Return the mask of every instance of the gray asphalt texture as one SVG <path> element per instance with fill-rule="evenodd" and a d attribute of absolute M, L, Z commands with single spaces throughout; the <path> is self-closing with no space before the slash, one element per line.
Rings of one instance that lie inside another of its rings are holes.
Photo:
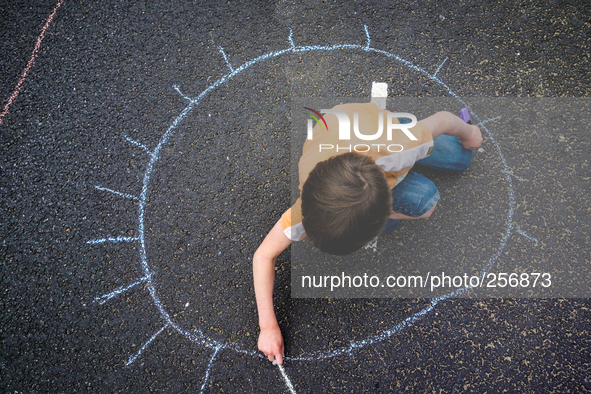
<path fill-rule="evenodd" d="M 207 343 L 196 343 L 169 326 L 142 348 L 166 323 L 143 282 L 101 304 L 94 299 L 142 279 L 141 257 L 136 242 L 87 243 L 104 237 L 138 237 L 138 201 L 99 190 L 97 186 L 139 197 L 150 154 L 126 140 L 126 136 L 152 149 L 188 103 L 172 86 L 193 99 L 228 71 L 220 45 L 234 68 L 260 55 L 289 47 L 290 28 L 295 45 L 366 44 L 364 25 L 369 29 L 372 47 L 389 51 L 432 73 L 448 58 L 437 75 L 459 96 L 581 98 L 590 96 L 591 7 L 588 2 L 392 2 L 193 2 L 64 2 L 48 30 L 37 59 L 1 127 L 1 180 L 0 391 L 9 393 L 291 392 L 281 371 L 263 358 L 234 349 L 256 352 L 258 328 L 250 259 L 261 240 L 290 203 L 290 97 L 369 97 L 372 81 L 388 82 L 391 96 L 446 96 L 442 87 L 400 63 L 360 51 L 309 52 L 268 59 L 236 76 L 202 101 L 182 121 L 160 152 L 153 170 L 145 213 L 146 251 L 162 306 L 186 331 L 203 333 Z M 384 333 L 430 305 L 430 299 L 290 299 L 290 253 L 278 257 L 275 302 L 286 345 L 285 373 L 297 393 L 428 392 L 591 393 L 590 302 L 583 298 L 448 299 L 384 339 L 333 357 L 322 356 Z M 589 284 L 589 193 L 591 136 L 580 128 L 523 130 L 490 126 L 511 171 L 525 181 L 514 180 L 514 230 L 492 270 L 508 272 L 561 267 Z M 379 238 L 376 253 L 383 257 L 398 246 L 429 243 L 428 251 L 404 252 L 404 263 L 425 261 L 436 255 L 456 259 L 465 268 L 480 269 L 497 248 L 506 224 L 508 187 L 492 142 L 488 136 L 468 173 L 453 176 L 429 173 L 443 194 L 438 211 L 428 221 L 404 224 L 402 230 Z M 1 4 L 0 95 L 6 103 L 28 61 L 42 27 L 57 2 L 44 1 Z M 363 264 L 370 264 L 375 255 L 367 251 Z M 224 344 L 212 360 L 215 344 Z M 493 108 L 483 118 L 495 116 Z"/>

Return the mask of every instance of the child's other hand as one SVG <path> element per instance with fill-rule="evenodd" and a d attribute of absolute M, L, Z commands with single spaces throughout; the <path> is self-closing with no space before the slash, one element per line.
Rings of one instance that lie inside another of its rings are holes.
<path fill-rule="evenodd" d="M 261 329 L 258 342 L 258 349 L 262 352 L 268 357 L 269 361 L 273 361 L 276 360 L 276 363 L 280 365 L 283 363 L 284 351 L 284 343 L 281 332 L 278 326 L 271 328 Z"/>
<path fill-rule="evenodd" d="M 473 149 L 478 148 L 480 147 L 483 140 L 480 129 L 476 126 L 471 126 L 471 132 L 468 137 L 461 139 L 462 146 L 466 149 L 469 150 Z"/>

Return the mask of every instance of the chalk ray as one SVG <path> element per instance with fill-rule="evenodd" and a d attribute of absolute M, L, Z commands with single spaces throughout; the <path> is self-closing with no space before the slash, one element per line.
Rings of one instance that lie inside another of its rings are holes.
<path fill-rule="evenodd" d="M 153 156 L 153 152 L 147 147 L 145 145 L 138 142 L 125 135 L 124 137 L 128 142 L 141 148 L 147 153 L 151 156 Z"/>
<path fill-rule="evenodd" d="M 136 237 L 127 237 L 119 236 L 117 237 L 110 237 L 99 239 L 92 240 L 85 242 L 88 244 L 99 244 L 109 242 L 109 243 L 130 242 L 138 241 L 140 239 Z"/>
<path fill-rule="evenodd" d="M 201 387 L 200 393 L 203 393 L 203 391 L 209 379 L 210 371 L 213 363 L 217 355 L 217 354 L 222 347 L 223 346 L 219 345 L 215 347 L 215 350 L 212 356 L 208 365 L 204 379 L 204 381 Z"/>
<path fill-rule="evenodd" d="M 121 197 L 134 200 L 139 201 L 139 198 L 133 195 L 116 191 L 112 190 L 113 189 L 106 188 L 99 186 L 95 186 L 95 188 L 102 191 L 106 191 Z"/>
<path fill-rule="evenodd" d="M 441 69 L 444 64 L 445 64 L 448 59 L 449 58 L 445 58 L 445 59 L 439 66 L 436 71 L 433 75 L 433 78 L 435 78 L 438 73 Z"/>
<path fill-rule="evenodd" d="M 193 102 L 193 99 L 192 99 L 181 92 L 178 85 L 173 85 L 173 88 L 185 99 L 191 102 Z"/>
<path fill-rule="evenodd" d="M 127 363 L 126 364 L 127 366 L 133 363 L 145 350 L 150 343 L 154 340 L 155 340 L 158 335 L 162 333 L 165 329 L 169 327 L 170 325 L 171 324 L 167 323 L 145 343 L 135 355 L 130 356 Z"/>
<path fill-rule="evenodd" d="M 221 52 L 225 60 L 225 61 L 231 72 L 234 72 L 234 69 L 228 59 L 226 55 L 226 54 L 221 46 L 218 46 L 219 51 Z"/>
<path fill-rule="evenodd" d="M 366 34 L 367 42 L 365 49 L 366 51 L 370 49 L 370 43 L 371 41 L 370 36 L 367 25 L 364 25 L 364 29 Z"/>
<path fill-rule="evenodd" d="M 149 277 L 144 277 L 129 285 L 124 285 L 112 292 L 104 295 L 100 297 L 96 297 L 93 302 L 97 302 L 101 305 L 105 303 L 110 299 L 122 293 L 123 293 L 140 284 L 148 281 Z"/>
<path fill-rule="evenodd" d="M 525 237 L 537 243 L 538 243 L 538 239 L 529 235 L 528 234 L 521 230 L 516 230 L 516 232 Z"/>
<path fill-rule="evenodd" d="M 292 49 L 296 48 L 295 47 L 295 45 L 292 38 L 293 34 L 293 32 L 291 28 L 290 31 L 289 37 L 288 39 Z"/>

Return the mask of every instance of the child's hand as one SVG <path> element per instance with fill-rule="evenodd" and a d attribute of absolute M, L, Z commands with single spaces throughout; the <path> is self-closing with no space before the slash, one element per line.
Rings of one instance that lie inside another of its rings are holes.
<path fill-rule="evenodd" d="M 462 138 L 461 141 L 463 147 L 468 150 L 474 149 L 480 147 L 483 141 L 480 129 L 476 126 L 469 126 L 471 127 L 471 131 L 469 135 L 465 138 Z"/>
<path fill-rule="evenodd" d="M 269 361 L 274 361 L 275 358 L 277 364 L 281 365 L 283 363 L 284 351 L 284 343 L 281 332 L 278 326 L 272 328 L 262 329 L 259 336 L 258 345 L 259 350 L 265 354 L 268 357 Z"/>

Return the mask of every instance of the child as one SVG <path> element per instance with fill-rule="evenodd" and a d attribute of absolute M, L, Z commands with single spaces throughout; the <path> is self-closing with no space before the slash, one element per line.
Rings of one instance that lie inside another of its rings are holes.
<path fill-rule="evenodd" d="M 349 141 L 339 140 L 339 118 L 335 113 L 326 113 L 326 127 L 322 128 L 317 124 L 313 131 L 313 139 L 306 141 L 299 164 L 299 175 L 301 196 L 273 227 L 254 254 L 253 261 L 253 273 L 260 328 L 258 347 L 270 360 L 282 365 L 284 354 L 284 343 L 273 308 L 273 294 L 275 258 L 294 241 L 300 241 L 306 234 L 315 247 L 326 253 L 344 255 L 354 252 L 383 232 L 392 231 L 402 219 L 430 218 L 440 197 L 434 184 L 425 177 L 410 170 L 415 163 L 439 170 L 458 172 L 468 169 L 472 156 L 471 149 L 481 147 L 482 137 L 479 128 L 468 124 L 449 112 L 439 112 L 419 122 L 408 130 L 416 138 L 411 140 L 406 132 L 384 133 L 377 139 L 369 141 L 367 137 L 376 130 L 382 130 L 389 111 L 379 110 L 374 103 L 360 104 L 344 104 L 332 108 L 346 114 L 352 120 Z"/>

